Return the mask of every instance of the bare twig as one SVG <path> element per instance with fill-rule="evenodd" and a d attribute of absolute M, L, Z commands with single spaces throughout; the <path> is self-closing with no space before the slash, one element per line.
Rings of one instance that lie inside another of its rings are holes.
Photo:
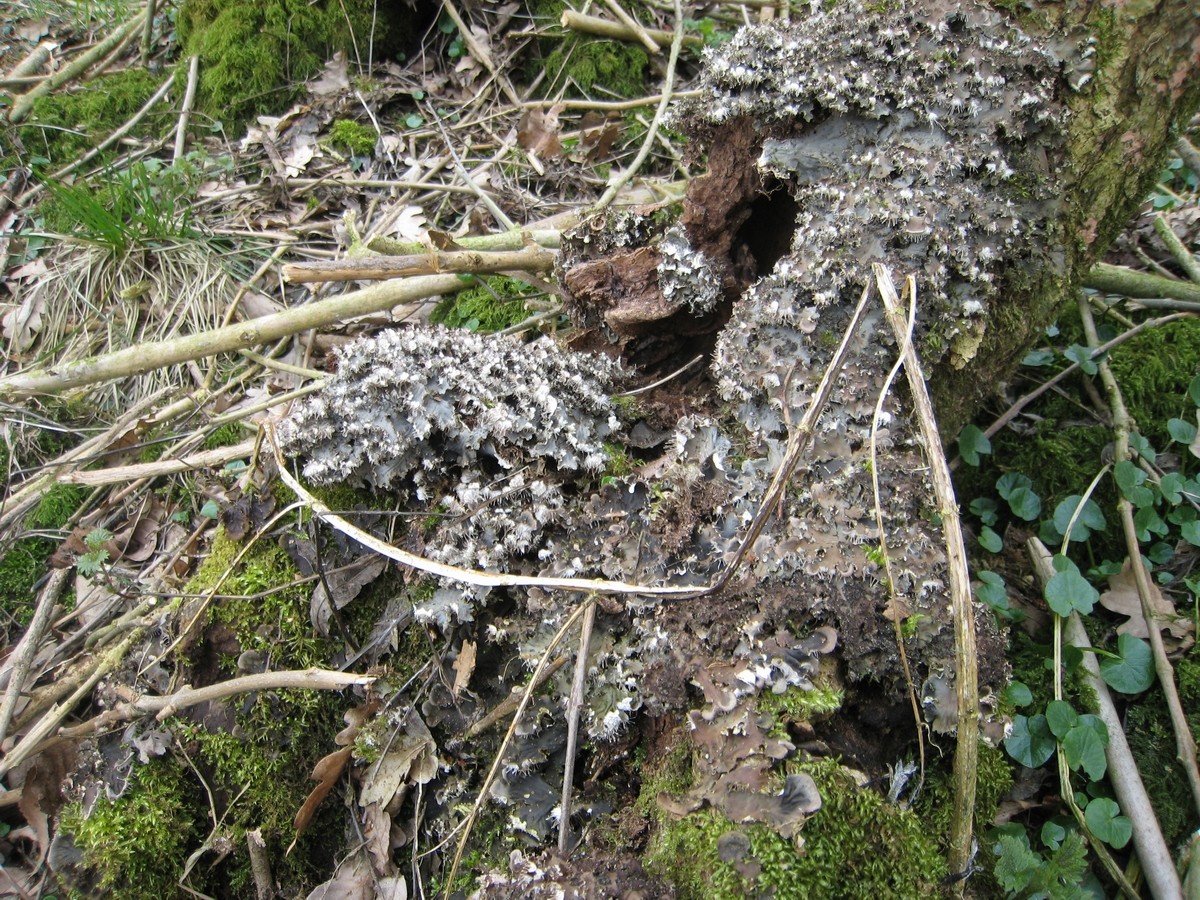
<path fill-rule="evenodd" d="M 1174 280 L 1106 263 L 1096 263 L 1084 278 L 1083 287 L 1137 299 L 1170 298 L 1200 304 L 1200 286 L 1179 280 Z"/>
<path fill-rule="evenodd" d="M 158 342 L 146 343 L 100 356 L 53 365 L 45 369 L 0 378 L 0 397 L 17 397 L 43 393 L 56 393 L 72 388 L 143 373 L 159 368 L 220 353 L 247 348 L 358 316 L 390 309 L 395 306 L 420 300 L 433 295 L 454 293 L 467 285 L 455 275 L 421 277 L 374 285 L 327 300 L 237 324 Z"/>
<path fill-rule="evenodd" d="M 121 44 L 144 23 L 146 14 L 143 10 L 85 53 L 46 79 L 30 91 L 16 98 L 7 119 L 14 124 L 21 122 L 28 115 L 36 101 L 87 70 L 112 50 Z"/>
<path fill-rule="evenodd" d="M 266 844 L 260 828 L 246 832 L 247 846 L 256 893 L 257 900 L 268 900 L 276 896 L 273 876 Z"/>
<path fill-rule="evenodd" d="M 622 6 L 615 0 L 604 0 L 605 4 L 615 17 L 630 30 L 650 53 L 656 55 L 661 53 L 661 47 L 648 32 L 644 26 L 626 12 Z"/>
<path fill-rule="evenodd" d="M 911 343 L 905 339 L 903 313 L 890 276 L 882 265 L 876 263 L 873 268 L 881 295 L 889 314 L 887 318 L 902 348 L 906 374 L 924 440 L 940 517 L 943 524 L 949 568 L 950 598 L 955 627 L 955 684 L 958 712 L 956 749 L 953 770 L 953 810 L 948 864 L 951 874 L 967 872 L 972 858 L 973 829 L 979 736 L 978 662 L 976 652 L 975 623 L 966 552 L 951 477 L 940 439 L 935 415 L 921 367 Z M 906 290 L 915 296 L 915 279 L 910 275 L 906 280 Z"/>
<path fill-rule="evenodd" d="M 455 239 L 455 243 L 465 250 L 491 251 L 520 250 L 528 246 L 530 242 L 549 249 L 558 249 L 562 231 L 579 221 L 577 216 L 552 229 L 521 229 L 479 236 L 466 236 Z M 428 253 L 429 246 L 418 242 L 402 242 L 380 235 L 367 238 L 364 245 L 368 250 L 387 256 L 410 256 Z"/>
<path fill-rule="evenodd" d="M 253 453 L 256 442 L 252 440 L 237 444 L 200 452 L 178 459 L 162 459 L 148 463 L 133 464 L 102 469 L 67 472 L 57 477 L 58 482 L 91 485 L 111 484 L 186 472 L 225 464 L 231 461 L 249 456 Z"/>
<path fill-rule="evenodd" d="M 1200 772 L 1196 757 L 1197 748 L 1180 701 L 1171 664 L 1167 656 L 1160 629 L 1152 604 L 1149 576 L 1143 564 L 1131 502 L 1121 494 L 1118 500 L 1118 508 L 1122 521 L 1126 548 L 1133 572 L 1157 675 L 1170 715 L 1177 743 L 1177 756 L 1187 775 L 1195 809 L 1200 811 Z M 1129 460 L 1129 437 L 1132 424 L 1119 387 L 1106 361 L 1101 360 L 1098 369 L 1112 411 L 1115 436 L 1115 459 L 1119 462 Z M 1099 340 L 1089 305 L 1081 297 L 1077 304 L 1089 346 L 1096 346 Z"/>
<path fill-rule="evenodd" d="M 674 0 L 675 29 L 671 43 L 671 47 L 660 100 L 653 119 L 637 155 L 631 165 L 612 180 L 603 195 L 592 208 L 593 213 L 608 208 L 620 191 L 640 168 L 648 156 L 664 117 L 671 98 L 674 85 L 676 67 L 683 42 L 683 14 L 680 0 Z M 568 10 L 564 15 L 564 19 L 572 11 Z"/>
<path fill-rule="evenodd" d="M 34 614 L 14 653 L 15 660 L 13 664 L 7 688 L 0 706 L 0 742 L 5 740 L 16 706 L 55 605 L 72 575 L 72 569 L 55 569 L 39 594 Z"/>
<path fill-rule="evenodd" d="M 596 603 L 589 602 L 585 609 L 576 661 L 576 665 L 567 707 L 567 722 L 568 728 L 559 821 L 558 850 L 565 855 L 569 850 L 571 801 L 578 736 L 579 715 L 583 702 L 592 632 L 594 627 Z"/>
<path fill-rule="evenodd" d="M 1192 282 L 1200 283 L 1200 262 L 1192 252 L 1184 245 L 1163 216 L 1159 214 L 1154 217 L 1153 227 L 1175 260 L 1184 271 Z"/>
<path fill-rule="evenodd" d="M 34 76 L 50 59 L 52 44 L 44 41 L 36 46 L 20 61 L 14 67 L 5 77 L 4 81 L 10 81 L 16 79 L 22 79 L 29 76 Z M 32 79 L 30 83 L 36 83 L 44 79 L 41 75 Z"/>
<path fill-rule="evenodd" d="M 924 722 L 906 650 L 902 627 L 899 596 L 886 536 L 886 530 L 881 498 L 877 444 L 878 431 L 885 401 L 900 368 L 906 364 L 905 351 L 911 344 L 916 314 L 916 296 L 914 291 L 909 294 L 909 309 L 901 340 L 898 332 L 897 340 L 901 350 L 879 393 L 872 418 L 870 434 L 870 454 L 873 503 L 886 577 L 886 587 L 892 602 L 892 620 L 897 649 L 908 692 L 918 746 L 920 768 L 918 785 L 909 795 L 912 800 L 918 796 L 924 783 L 926 770 L 926 756 L 924 736 Z"/>
<path fill-rule="evenodd" d="M 1130 900 L 1138 900 L 1139 895 L 1130 884 L 1103 842 L 1097 839 L 1088 826 L 1083 812 L 1075 801 L 1070 782 L 1070 772 L 1061 743 L 1056 743 L 1056 757 L 1062 800 L 1071 812 L 1085 837 L 1108 874 L 1118 886 L 1124 896 Z M 1049 553 L 1040 541 L 1028 543 L 1034 569 L 1043 589 L 1055 573 Z M 1063 619 L 1055 614 L 1054 653 L 1055 672 L 1054 677 L 1055 700 L 1062 700 L 1063 644 L 1061 637 Z M 1074 521 L 1083 507 L 1082 501 L 1076 508 L 1075 516 L 1067 528 L 1068 535 L 1074 526 Z M 1176 900 L 1178 895 L 1166 894 L 1163 900 Z M 1089 494 L 1098 482 L 1096 478 L 1089 489 Z"/>
<path fill-rule="evenodd" d="M 537 272 L 552 271 L 558 252 L 533 244 L 518 250 L 428 252 L 414 255 L 365 257 L 323 262 L 302 263 L 285 265 L 282 270 L 284 279 L 292 283 L 339 282 L 358 280 L 381 280 L 393 278 L 452 272 L 457 273 L 489 273 L 527 270 Z"/>
<path fill-rule="evenodd" d="M 1097 712 L 1107 728 L 1109 740 L 1106 750 L 1108 773 L 1122 811 L 1132 823 L 1134 845 L 1153 896 L 1157 898 L 1180 897 L 1180 885 L 1170 854 L 1126 739 L 1122 719 L 1101 676 L 1097 659 L 1078 613 L 1072 612 L 1066 623 L 1065 637 L 1069 644 L 1083 651 L 1082 664 L 1087 680 L 1097 699 Z M 1045 581 L 1054 575 L 1050 553 L 1036 537 L 1027 541 L 1027 549 L 1040 577 Z"/>
<path fill-rule="evenodd" d="M 561 19 L 562 26 L 578 32 L 596 35 L 605 38 L 635 42 L 640 42 L 642 35 L 622 23 L 587 15 L 568 9 L 563 12 Z M 675 36 L 670 32 L 654 29 L 641 29 L 657 44 L 664 47 L 672 45 Z M 682 38 L 683 43 L 698 48 L 703 46 L 703 40 L 697 36 L 692 35 Z"/>
<path fill-rule="evenodd" d="M 518 708 L 526 689 L 518 689 L 514 687 L 513 691 L 477 722 L 471 725 L 466 732 L 466 738 L 469 740 L 486 731 L 505 719 L 513 715 Z M 561 669 L 568 661 L 568 657 L 561 656 L 548 665 L 537 678 L 531 681 L 528 688 L 535 692 L 551 677 Z"/>
<path fill-rule="evenodd" d="M 195 98 L 198 79 L 199 57 L 194 55 L 189 62 L 188 77 L 184 96 L 177 125 L 173 156 L 173 161 L 177 162 L 183 157 L 186 146 L 188 124 Z"/>

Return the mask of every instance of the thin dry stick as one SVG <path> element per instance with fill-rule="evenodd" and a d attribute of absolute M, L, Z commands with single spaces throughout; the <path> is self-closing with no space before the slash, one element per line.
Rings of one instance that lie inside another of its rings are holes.
<path fill-rule="evenodd" d="M 661 95 L 649 95 L 638 99 L 619 101 L 579 100 L 565 99 L 543 99 L 526 101 L 522 106 L 526 108 L 540 108 L 554 106 L 561 106 L 568 110 L 625 111 L 655 105 L 662 101 Z M 702 96 L 703 92 L 693 90 L 689 91 L 674 92 L 671 96 L 675 99 L 690 99 Z"/>
<path fill-rule="evenodd" d="M 339 282 L 358 280 L 376 280 L 441 273 L 451 271 L 457 273 L 487 273 L 528 270 L 536 272 L 552 271 L 558 256 L 557 252 L 533 244 L 517 251 L 484 251 L 474 250 L 439 252 L 435 251 L 405 256 L 378 256 L 284 265 L 282 272 L 284 280 L 292 283 Z"/>
<path fill-rule="evenodd" d="M 1197 765 L 1195 741 L 1180 701 L 1172 667 L 1168 658 L 1151 601 L 1152 589 L 1141 556 L 1131 503 L 1122 494 L 1117 503 L 1122 522 L 1127 552 L 1131 563 L 1155 664 L 1156 673 L 1167 704 L 1176 738 L 1177 756 L 1187 775 L 1195 808 L 1200 811 L 1200 769 Z M 1128 445 L 1131 423 L 1120 389 L 1106 361 L 1100 361 L 1099 372 L 1112 412 L 1115 437 L 1115 458 L 1118 462 L 1130 459 Z M 1077 303 L 1089 346 L 1097 346 L 1098 340 L 1094 321 L 1088 303 L 1081 297 Z"/>
<path fill-rule="evenodd" d="M 460 15 L 451 0 L 443 0 L 442 5 L 448 16 L 453 22 L 474 58 L 482 64 L 497 82 L 508 100 L 515 106 L 520 107 L 522 101 L 507 77 L 497 69 L 488 49 L 479 43 L 474 34 Z"/>
<path fill-rule="evenodd" d="M 427 113 L 441 135 L 449 153 L 455 170 L 475 195 L 484 205 L 500 227 L 507 231 L 515 230 L 516 226 L 499 207 L 489 194 L 481 189 L 463 164 L 454 148 L 452 138 L 442 122 L 439 112 L 432 104 L 427 104 Z M 449 0 L 443 1 L 449 8 Z"/>
<path fill-rule="evenodd" d="M 634 42 L 640 42 L 640 35 L 634 30 L 621 23 L 584 14 L 568 9 L 563 12 L 560 22 L 562 26 L 578 32 L 595 35 L 606 38 Z M 641 29 L 655 42 L 663 47 L 673 44 L 674 38 L 673 33 L 660 30 Z M 703 47 L 703 39 L 690 35 L 682 39 L 684 43 L 696 48 Z"/>
<path fill-rule="evenodd" d="M 604 0 L 605 4 L 617 19 L 629 29 L 650 53 L 656 55 L 661 53 L 661 47 L 647 31 L 645 27 L 626 12 L 622 6 L 615 0 Z"/>
<path fill-rule="evenodd" d="M 36 101 L 72 79 L 80 75 L 111 51 L 122 43 L 141 26 L 145 19 L 146 12 L 142 11 L 88 51 L 46 79 L 32 90 L 15 99 L 7 119 L 12 123 L 19 123 L 28 115 Z"/>
<path fill-rule="evenodd" d="M 552 229 L 528 229 L 522 228 L 480 236 L 467 236 L 456 238 L 454 242 L 464 250 L 491 251 L 526 249 L 531 242 L 550 249 L 557 249 L 560 244 L 562 231 L 577 224 L 577 216 Z M 364 245 L 366 249 L 385 256 L 412 256 L 429 253 L 429 244 L 401 241 L 381 235 L 376 235 L 366 239 Z"/>
<path fill-rule="evenodd" d="M 675 29 L 672 41 L 661 97 L 653 119 L 637 155 L 632 164 L 612 181 L 602 196 L 592 209 L 592 213 L 602 211 L 610 205 L 621 190 L 641 167 L 647 158 L 654 143 L 671 98 L 674 84 L 676 67 L 683 41 L 683 14 L 680 0 L 674 0 Z"/>
<path fill-rule="evenodd" d="M 1083 651 L 1082 664 L 1087 680 L 1097 697 L 1097 713 L 1107 727 L 1109 740 L 1106 750 L 1108 773 L 1122 811 L 1131 820 L 1134 846 L 1153 896 L 1157 898 L 1180 897 L 1180 886 L 1173 862 L 1126 739 L 1121 717 L 1101 676 L 1097 659 L 1078 613 L 1072 612 L 1066 623 L 1065 638 L 1071 645 Z M 1055 574 L 1049 550 L 1036 538 L 1030 538 L 1026 544 L 1029 555 L 1043 583 Z"/>
<path fill-rule="evenodd" d="M 15 651 L 15 658 L 6 692 L 0 705 L 0 743 L 6 737 L 18 701 L 31 665 L 51 617 L 55 604 L 65 588 L 72 573 L 71 569 L 54 569 L 39 595 L 34 614 Z"/>
<path fill-rule="evenodd" d="M 173 76 L 167 78 L 156 91 L 137 112 L 102 141 L 77 160 L 48 176 L 47 181 L 58 181 L 73 173 L 94 159 L 104 151 L 116 143 L 137 126 L 170 90 L 173 83 Z M 27 202 L 37 192 L 38 186 L 23 194 L 23 200 Z"/>
<path fill-rule="evenodd" d="M 0 761 L 0 776 L 4 775 L 26 760 L 32 757 L 79 703 L 89 694 L 101 678 L 115 670 L 121 663 L 131 647 L 145 632 L 144 628 L 138 627 L 127 632 L 123 640 L 96 660 L 89 674 L 64 702 L 51 708 L 33 728 L 26 732 L 19 741 Z"/>
<path fill-rule="evenodd" d="M 902 349 L 887 376 L 878 396 L 871 423 L 870 438 L 870 455 L 873 502 L 889 597 L 892 602 L 892 620 L 898 653 L 901 663 L 913 715 L 918 748 L 920 770 L 917 787 L 909 794 L 910 802 L 918 796 L 924 783 L 926 768 L 926 756 L 924 738 L 924 722 L 906 650 L 901 622 L 900 602 L 886 536 L 886 529 L 881 500 L 877 446 L 877 437 L 884 404 L 893 383 L 905 361 L 904 353 Z M 914 293 L 909 295 L 909 311 L 900 348 L 906 348 L 911 345 L 916 313 L 916 298 Z"/>
<path fill-rule="evenodd" d="M 143 66 L 148 65 L 152 49 L 153 26 L 157 8 L 157 0 L 147 0 L 147 5 L 141 45 L 141 61 Z"/>
<path fill-rule="evenodd" d="M 948 863 L 951 874 L 968 872 L 973 854 L 973 829 L 979 736 L 978 664 L 976 650 L 975 623 L 966 552 L 950 472 L 940 440 L 936 420 L 924 377 L 914 349 L 904 338 L 903 312 L 890 275 L 882 264 L 874 264 L 873 269 L 897 342 L 901 344 L 907 378 L 928 454 L 933 485 L 944 530 L 949 567 L 950 597 L 955 627 L 955 683 L 958 709 L 957 738 L 953 770 L 954 796 Z M 915 300 L 916 280 L 910 275 L 906 280 L 906 289 Z"/>
<path fill-rule="evenodd" d="M 179 459 L 162 459 L 154 462 L 119 466 L 104 469 L 68 472 L 59 476 L 57 480 L 61 483 L 93 485 L 113 484 L 186 472 L 221 465 L 252 454 L 256 443 L 253 439 L 238 444 L 195 453 Z"/>
<path fill-rule="evenodd" d="M 1155 216 L 1153 224 L 1155 230 L 1172 255 L 1191 281 L 1200 283 L 1200 263 L 1195 256 L 1182 242 L 1162 215 L 1160 214 Z"/>
<path fill-rule="evenodd" d="M 333 298 L 252 320 L 196 334 L 143 344 L 100 356 L 53 365 L 47 368 L 0 378 L 0 397 L 20 397 L 43 393 L 57 393 L 72 388 L 143 373 L 159 368 L 216 354 L 248 348 L 354 317 L 387 310 L 398 305 L 420 301 L 432 295 L 454 293 L 468 285 L 454 274 L 422 277 L 374 285 Z"/>
<path fill-rule="evenodd" d="M 247 845 L 256 892 L 256 900 L 268 900 L 276 896 L 274 881 L 271 870 L 270 859 L 261 829 L 256 829 L 246 832 Z"/>
<path fill-rule="evenodd" d="M 545 649 L 535 668 L 529 684 L 514 715 L 513 720 L 495 753 L 493 764 L 483 782 L 468 817 L 460 827 L 462 832 L 446 882 L 444 900 L 450 900 L 453 884 L 474 824 L 482 807 L 491 785 L 494 781 L 502 765 L 504 754 L 516 731 L 517 726 L 534 692 L 533 685 L 548 665 L 551 654 L 595 602 L 597 595 L 592 594 L 569 615 Z"/>
<path fill-rule="evenodd" d="M 560 670 L 568 662 L 568 657 L 561 656 L 544 669 L 542 673 L 525 688 L 520 690 L 516 688 L 481 719 L 469 727 L 465 735 L 468 740 L 488 730 L 514 713 L 518 708 L 526 690 L 537 691 L 543 683 Z"/>
<path fill-rule="evenodd" d="M 568 729 L 559 820 L 558 850 L 562 854 L 567 854 L 570 835 L 570 818 L 573 780 L 577 748 L 579 716 L 583 701 L 591 639 L 594 626 L 596 603 L 588 602 L 584 616 L 571 691 L 568 699 L 567 716 Z"/>
<path fill-rule="evenodd" d="M 195 99 L 198 77 L 199 57 L 194 55 L 189 61 L 188 77 L 185 92 L 177 125 L 173 156 L 173 161 L 177 162 L 183 157 L 186 146 L 188 123 Z"/>
<path fill-rule="evenodd" d="M 1030 403 L 1079 369 L 1079 363 L 1072 363 L 1058 374 L 1015 402 L 985 430 L 984 434 L 989 437 L 993 436 L 1009 423 Z M 1096 360 L 1105 353 L 1147 329 L 1166 324 L 1179 319 L 1192 317 L 1192 313 L 1175 313 L 1169 315 L 1145 321 L 1089 352 L 1089 359 Z"/>
<path fill-rule="evenodd" d="M 302 690 L 341 690 L 348 687 L 369 685 L 374 682 L 375 676 L 311 668 L 310 669 L 266 672 L 234 678 L 201 688 L 186 688 L 167 696 L 143 696 L 128 703 L 118 705 L 110 712 L 128 719 L 148 713 L 154 713 L 158 721 L 164 721 L 182 709 L 202 703 L 253 691 L 293 689 Z"/>

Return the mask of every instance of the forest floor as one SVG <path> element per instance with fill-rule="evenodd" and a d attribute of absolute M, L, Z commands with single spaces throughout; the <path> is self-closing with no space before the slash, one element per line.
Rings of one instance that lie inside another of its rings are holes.
<path fill-rule="evenodd" d="M 750 727 L 759 752 L 803 761 L 765 774 L 759 788 L 819 784 L 825 807 L 806 824 L 738 826 L 704 805 L 694 753 L 716 752 L 698 711 L 688 727 L 663 711 L 721 695 L 710 679 L 641 710 L 613 707 L 618 726 L 567 751 L 566 724 L 577 645 L 500 650 L 523 633 L 515 599 L 473 622 L 444 607 L 434 582 L 410 565 L 446 509 L 402 507 L 369 490 L 297 482 L 275 451 L 274 425 L 337 370 L 337 352 L 359 336 L 427 324 L 567 345 L 576 334 L 555 271 L 555 248 L 599 203 L 648 215 L 671 206 L 706 165 L 662 112 L 692 90 L 703 55 L 742 26 L 781 15 L 772 3 L 624 4 L 638 21 L 622 24 L 612 2 L 587 13 L 625 31 L 623 40 L 599 39 L 558 3 L 425 4 L 380 23 L 348 3 L 342 22 L 307 22 L 309 4 L 274 0 L 248 32 L 219 1 L 145 13 L 130 3 L 3 2 L 0 158 L 0 461 L 6 476 L 0 506 L 0 896 L 419 896 L 735 897 L 769 890 L 845 897 L 944 889 L 951 739 L 935 732 L 922 750 L 926 795 L 897 802 L 917 752 L 908 700 L 845 685 L 826 645 L 808 690 L 784 690 Z M 1145 438 L 1143 461 L 1090 493 L 1113 439 L 1111 413 L 1073 305 L 947 453 L 953 457 L 978 596 L 1004 624 L 1013 679 L 993 710 L 1006 727 L 981 757 L 976 895 L 1097 896 L 1103 846 L 1123 869 L 1129 860 L 1127 821 L 1112 802 L 1089 691 L 1050 648 L 1056 621 L 1025 550 L 1028 538 L 1062 545 L 1100 595 L 1085 628 L 1105 657 L 1141 775 L 1172 851 L 1198 827 L 1176 754 L 1170 710 L 1154 681 L 1114 507 L 1119 493 L 1132 501 L 1190 730 L 1200 735 L 1200 658 L 1193 646 L 1198 613 L 1200 340 L 1193 302 L 1094 296 L 1107 356 Z M 1200 241 L 1198 156 L 1186 140 L 1108 261 L 1187 283 Z M 669 430 L 684 411 L 719 412 L 705 365 L 632 373 L 629 393 L 670 375 L 634 417 L 648 432 Z M 658 443 L 607 447 L 600 487 L 655 473 Z M 302 77 L 303 54 L 282 37 L 305 32 L 346 35 Z M 555 854 L 563 778 L 574 786 L 566 855 Z M 616 670 L 623 644 L 598 635 L 600 670 Z M 257 83 L 235 67 L 239 49 L 279 80 Z M 1063 796 L 1074 793 L 1095 843 L 1087 851 Z M 201 8 L 223 11 L 224 41 L 205 37 Z M 367 531 L 376 553 L 339 524 L 320 524 L 321 509 Z M 681 532 L 693 527 L 697 496 L 675 511 Z M 1061 744 L 1073 780 L 1065 791 L 1052 757 Z M 189 53 L 210 59 L 190 86 Z M 318 320 L 288 320 L 299 309 L 322 310 Z"/>

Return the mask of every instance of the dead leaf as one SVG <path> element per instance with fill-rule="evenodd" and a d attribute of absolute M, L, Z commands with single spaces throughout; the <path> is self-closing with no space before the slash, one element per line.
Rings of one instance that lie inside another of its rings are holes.
<path fill-rule="evenodd" d="M 306 900 L 372 900 L 375 896 L 373 872 L 365 854 L 360 850 L 351 857 L 343 861 L 332 879 L 315 887 L 307 896 Z"/>
<path fill-rule="evenodd" d="M 403 208 L 397 216 L 388 233 L 404 241 L 423 242 L 428 231 L 425 213 L 421 207 L 409 205 Z"/>
<path fill-rule="evenodd" d="M 334 55 L 326 64 L 321 75 L 308 82 L 306 86 L 311 93 L 317 96 L 330 96 L 349 89 L 350 85 L 348 76 L 347 61 L 345 53 L 339 50 Z"/>
<path fill-rule="evenodd" d="M 385 808 L 401 786 L 411 781 L 420 784 L 427 783 L 437 772 L 437 746 L 430 732 L 416 711 L 408 712 L 392 745 L 372 763 L 365 775 L 359 797 L 359 806 L 366 806 L 371 803 L 380 803 Z"/>
<path fill-rule="evenodd" d="M 517 138 L 520 146 L 531 153 L 546 159 L 554 159 L 561 155 L 562 147 L 559 135 L 561 131 L 559 115 L 564 108 L 564 104 L 557 104 L 545 110 L 533 108 L 526 111 L 518 124 Z"/>
<path fill-rule="evenodd" d="M 1118 634 L 1128 634 L 1144 639 L 1148 638 L 1149 634 L 1143 614 L 1136 583 L 1136 577 L 1128 558 L 1121 571 L 1109 577 L 1109 590 L 1101 594 L 1099 601 L 1103 607 L 1119 615 L 1129 617 L 1117 627 Z M 1194 643 L 1193 627 L 1190 619 L 1178 615 L 1173 605 L 1164 598 L 1157 585 L 1150 581 L 1150 607 L 1162 630 L 1166 630 L 1163 641 L 1170 653 L 1186 649 Z"/>
<path fill-rule="evenodd" d="M 313 625 L 323 637 L 330 637 L 329 625 L 334 610 L 342 609 L 358 596 L 366 585 L 373 583 L 387 566 L 387 559 L 381 555 L 371 554 L 362 556 L 338 569 L 326 571 L 325 576 L 314 589 L 310 601 L 310 617 Z"/>
<path fill-rule="evenodd" d="M 309 825 L 316 810 L 340 778 L 353 752 L 353 746 L 346 746 L 323 757 L 315 766 L 310 778 L 319 782 L 307 798 L 295 817 L 294 824 L 297 840 Z M 330 898 L 340 895 L 330 894 Z"/>
<path fill-rule="evenodd" d="M 42 316 L 47 292 L 37 291 L 28 294 L 21 306 L 5 315 L 2 321 L 3 335 L 9 344 L 10 352 L 16 354 L 25 352 L 32 346 L 42 326 Z"/>
<path fill-rule="evenodd" d="M 64 780 L 75 768 L 77 749 L 73 741 L 61 739 L 49 744 L 29 762 L 18 767 L 13 778 L 14 785 L 20 780 L 22 789 L 18 807 L 34 834 L 39 849 L 35 869 L 44 861 L 50 845 L 49 822 L 57 813 L 64 801 L 61 788 Z"/>
<path fill-rule="evenodd" d="M 454 697 L 458 697 L 462 690 L 466 688 L 475 667 L 477 648 L 476 642 L 465 640 L 453 665 L 456 674 L 452 690 Z"/>

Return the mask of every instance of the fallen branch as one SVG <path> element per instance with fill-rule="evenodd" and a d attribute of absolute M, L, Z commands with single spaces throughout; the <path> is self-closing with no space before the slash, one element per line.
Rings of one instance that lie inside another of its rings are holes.
<path fill-rule="evenodd" d="M 622 23 L 580 13 L 567 8 L 563 13 L 560 20 L 563 27 L 579 32 L 606 38 L 631 42 L 641 42 L 641 35 Z M 671 46 L 674 36 L 671 32 L 655 29 L 642 29 L 660 47 Z M 699 37 L 691 35 L 683 37 L 683 43 L 689 47 L 703 48 L 703 40 Z"/>
<path fill-rule="evenodd" d="M 557 249 L 560 244 L 562 230 L 578 222 L 577 216 L 559 228 L 549 229 L 519 229 L 478 236 L 466 236 L 453 239 L 454 243 L 463 250 L 493 251 L 519 250 L 528 246 L 530 242 L 549 249 Z M 387 256 L 399 256 L 416 255 L 428 252 L 429 246 L 420 242 L 403 242 L 377 234 L 364 242 L 365 249 Z"/>
<path fill-rule="evenodd" d="M 82 74 L 112 50 L 121 44 L 144 23 L 146 12 L 142 11 L 85 53 L 47 78 L 31 90 L 15 99 L 7 120 L 14 124 L 21 122 L 28 115 L 36 101 L 76 77 Z"/>
<path fill-rule="evenodd" d="M 374 285 L 333 298 L 233 325 L 163 341 L 142 344 L 100 356 L 51 365 L 47 368 L 0 378 L 0 398 L 10 399 L 39 394 L 54 394 L 70 389 L 144 373 L 156 369 L 221 353 L 245 349 L 355 317 L 388 310 L 395 306 L 418 301 L 434 295 L 452 293 L 469 286 L 455 274 L 421 277 Z"/>
<path fill-rule="evenodd" d="M 126 482 L 144 478 L 150 478 L 190 471 L 219 465 L 251 455 L 254 451 L 256 440 L 249 440 L 238 444 L 195 453 L 179 459 L 165 459 L 147 463 L 126 465 L 94 470 L 67 472 L 57 476 L 58 483 L 71 483 L 91 486 Z"/>
<path fill-rule="evenodd" d="M 558 253 L 534 244 L 520 250 L 428 252 L 401 256 L 381 256 L 343 259 L 330 262 L 322 261 L 284 265 L 282 272 L 285 281 L 293 283 L 336 282 L 359 280 L 377 280 L 452 272 L 461 274 L 518 271 L 546 272 L 552 270 Z"/>
<path fill-rule="evenodd" d="M 1105 263 L 1096 263 L 1082 281 L 1084 287 L 1137 299 L 1171 298 L 1200 304 L 1200 286 Z"/>

